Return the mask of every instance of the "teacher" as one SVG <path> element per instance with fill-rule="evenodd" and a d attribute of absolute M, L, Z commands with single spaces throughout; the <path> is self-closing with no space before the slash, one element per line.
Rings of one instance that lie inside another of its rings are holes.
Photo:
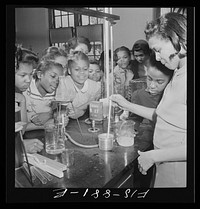
<path fill-rule="evenodd" d="M 154 145 L 154 149 L 149 151 L 144 152 L 138 151 L 139 155 L 138 160 L 138 166 L 141 173 L 145 175 L 148 169 L 155 164 L 156 168 L 154 187 L 187 187 L 186 183 L 187 143 L 187 94 L 187 73 L 186 69 L 187 65 L 187 22 L 186 17 L 178 13 L 167 13 L 153 21 L 148 23 L 145 30 L 146 38 L 149 44 L 149 47 L 155 51 L 156 55 L 156 60 L 159 61 L 168 68 L 174 71 L 173 76 L 164 91 L 163 97 L 156 109 L 152 108 L 148 108 L 140 105 L 134 104 L 128 101 L 120 95 L 117 94 L 111 95 L 110 99 L 121 107 L 141 116 L 156 122 L 153 141 Z"/>

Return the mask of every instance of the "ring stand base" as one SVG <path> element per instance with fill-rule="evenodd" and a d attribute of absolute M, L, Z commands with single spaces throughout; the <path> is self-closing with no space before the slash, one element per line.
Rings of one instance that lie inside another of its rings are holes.
<path fill-rule="evenodd" d="M 91 132 L 97 132 L 101 129 L 94 127 L 96 128 L 89 128 L 88 131 Z"/>

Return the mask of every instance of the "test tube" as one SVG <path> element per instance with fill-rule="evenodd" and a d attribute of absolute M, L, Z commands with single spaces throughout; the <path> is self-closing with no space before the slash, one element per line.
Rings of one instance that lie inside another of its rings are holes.
<path fill-rule="evenodd" d="M 42 183 L 42 184 L 46 184 L 47 183 L 47 179 L 37 170 L 35 166 L 32 166 L 31 168 L 33 172 L 39 179 Z"/>
<path fill-rule="evenodd" d="M 29 172 L 27 163 L 23 163 L 23 166 L 28 174 L 29 175 L 30 175 Z M 31 171 L 32 175 L 32 180 L 34 181 L 36 178 L 35 174 Z"/>
<path fill-rule="evenodd" d="M 42 175 L 50 181 L 53 179 L 53 176 L 51 175 L 47 172 L 39 168 L 35 167 L 36 170 L 42 174 L 40 175 Z"/>

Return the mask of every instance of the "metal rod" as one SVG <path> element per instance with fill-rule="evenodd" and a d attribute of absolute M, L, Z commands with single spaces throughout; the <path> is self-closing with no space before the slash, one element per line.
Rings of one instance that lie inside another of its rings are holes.
<path fill-rule="evenodd" d="M 40 172 L 35 166 L 33 166 L 31 167 L 33 172 L 39 179 L 42 183 L 42 184 L 46 184 L 47 182 L 47 180 Z"/>
<path fill-rule="evenodd" d="M 27 163 L 30 176 L 31 184 L 33 187 L 32 174 L 30 168 L 30 164 L 29 164 L 27 155 L 24 144 L 22 134 L 21 130 L 22 131 L 21 129 L 20 131 L 19 134 L 20 132 L 20 137 L 22 145 L 22 147 L 24 151 L 25 156 Z"/>
<path fill-rule="evenodd" d="M 104 30 L 105 36 L 105 48 L 106 60 L 105 58 L 106 64 L 106 78 L 107 78 L 106 80 L 107 84 L 106 82 L 107 86 L 106 84 L 107 90 L 107 98 L 109 98 L 109 81 L 110 83 L 109 78 L 109 25 L 108 21 L 105 20 L 105 32 Z M 108 13 L 108 8 L 105 8 L 105 12 Z"/>
<path fill-rule="evenodd" d="M 111 79 L 111 85 L 112 83 L 111 88 L 111 94 L 115 93 L 112 91 L 114 91 L 113 88 L 114 90 L 113 84 L 114 86 L 113 72 L 114 72 L 113 57 L 114 57 L 113 54 L 114 49 L 113 34 L 113 27 L 111 23 L 109 24 L 111 24 L 110 27 L 110 41 L 111 45 L 110 43 L 111 49 L 111 76 L 112 74 Z M 110 8 L 110 14 L 112 14 L 112 8 Z"/>
<path fill-rule="evenodd" d="M 22 164 L 24 165 L 23 166 L 28 174 L 29 174 L 28 165 L 26 162 Z M 32 173 L 32 177 L 33 181 L 36 179 L 36 175 L 35 177 L 34 173 Z M 31 168 L 30 169 L 31 171 Z"/>
<path fill-rule="evenodd" d="M 77 117 L 76 120 L 80 130 L 81 136 L 83 139 L 83 134 L 79 121 Z M 74 110 L 74 114 L 75 113 L 75 109 L 73 103 L 71 102 L 73 110 Z"/>

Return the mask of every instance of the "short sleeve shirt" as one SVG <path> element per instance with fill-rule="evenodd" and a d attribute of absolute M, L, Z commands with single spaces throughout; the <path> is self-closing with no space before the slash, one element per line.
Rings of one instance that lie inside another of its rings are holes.
<path fill-rule="evenodd" d="M 87 108 L 90 101 L 94 101 L 99 99 L 101 95 L 101 83 L 99 82 L 94 81 L 90 79 L 88 79 L 86 80 L 82 89 L 78 89 L 74 83 L 74 82 L 69 74 L 68 76 L 64 77 L 60 77 L 58 88 L 57 87 L 55 99 L 59 101 L 71 101 L 73 105 L 77 112 L 77 116 L 74 117 L 79 117 L 83 115 L 85 112 Z"/>
<path fill-rule="evenodd" d="M 41 95 L 37 88 L 35 81 L 35 79 L 32 79 L 31 83 L 29 87 L 23 94 L 24 95 L 26 99 L 26 103 L 27 111 L 28 121 L 30 121 L 31 117 L 38 113 L 46 112 L 50 112 L 51 110 L 50 104 L 51 106 L 51 101 L 54 100 L 55 94 L 55 92 L 49 94 L 48 92 L 45 96 L 43 96 Z"/>

